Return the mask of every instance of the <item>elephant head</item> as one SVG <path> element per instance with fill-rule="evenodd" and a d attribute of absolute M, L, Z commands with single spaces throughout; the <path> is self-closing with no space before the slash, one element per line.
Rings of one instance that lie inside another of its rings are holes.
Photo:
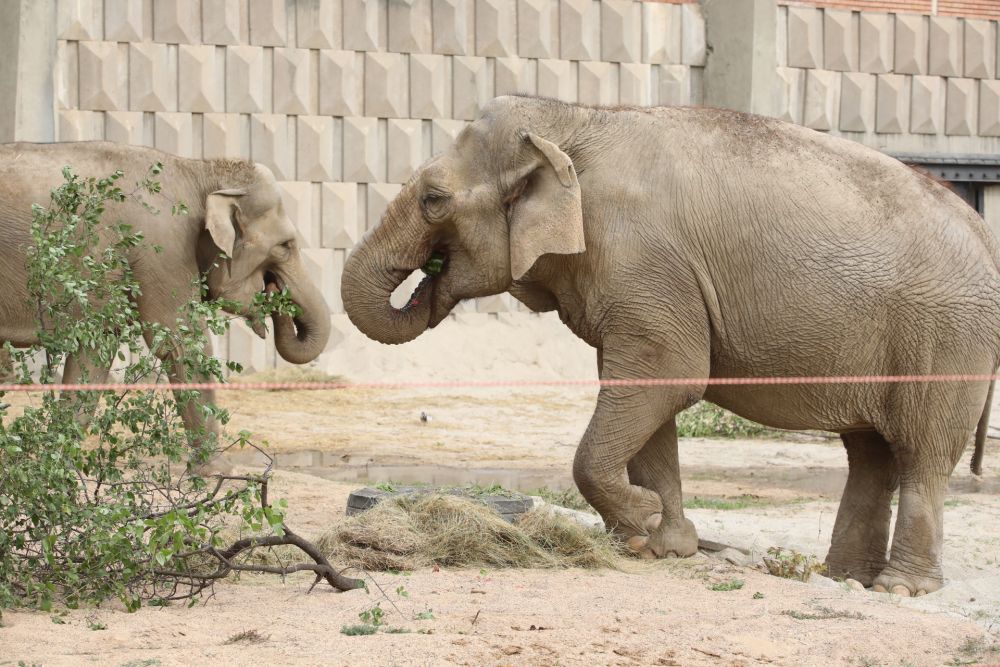
<path fill-rule="evenodd" d="M 283 359 L 292 363 L 305 363 L 316 358 L 325 348 L 330 332 L 329 310 L 323 297 L 308 275 L 301 258 L 294 227 L 286 216 L 274 176 L 266 166 L 246 162 L 221 160 L 215 162 L 215 177 L 212 182 L 221 186 L 211 189 L 204 202 L 204 230 L 199 247 L 199 263 L 206 269 L 209 298 L 236 302 L 239 306 L 233 314 L 246 315 L 255 295 L 262 291 L 275 292 L 285 288 L 302 313 L 294 317 L 272 314 L 276 349 Z M 263 338 L 266 334 L 263 322 L 252 322 L 253 331 Z"/>
<path fill-rule="evenodd" d="M 551 132 L 538 129 L 516 110 L 516 101 L 500 97 L 489 104 L 479 119 L 464 129 L 450 149 L 423 164 L 388 207 L 379 224 L 368 232 L 347 259 L 342 281 L 343 304 L 351 320 L 364 334 L 387 345 L 407 342 L 440 323 L 461 299 L 505 293 L 514 280 L 523 279 L 541 255 L 581 253 L 584 249 L 581 191 L 574 165 Z M 415 270 L 424 266 L 432 256 L 443 256 L 443 268 L 422 279 L 405 306 L 396 309 L 390 302 L 390 294 Z"/>

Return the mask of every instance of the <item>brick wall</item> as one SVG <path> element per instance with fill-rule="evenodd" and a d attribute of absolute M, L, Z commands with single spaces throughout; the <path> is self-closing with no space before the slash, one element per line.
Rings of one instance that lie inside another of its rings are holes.
<path fill-rule="evenodd" d="M 640 3 L 629 0 L 322 0 L 59 0 L 56 72 L 57 139 L 68 140 L 102 139 L 152 146 L 187 157 L 246 157 L 267 164 L 280 180 L 289 217 L 298 224 L 305 256 L 335 314 L 333 346 L 354 333 L 340 304 L 340 276 L 346 252 L 378 218 L 418 164 L 447 147 L 485 101 L 505 92 L 528 92 L 592 104 L 699 104 L 705 52 L 704 23 L 697 3 Z M 253 369 L 276 364 L 273 348 L 238 323 L 220 349 Z M 462 304 L 459 314 L 500 313 L 524 309 L 507 294 Z"/>

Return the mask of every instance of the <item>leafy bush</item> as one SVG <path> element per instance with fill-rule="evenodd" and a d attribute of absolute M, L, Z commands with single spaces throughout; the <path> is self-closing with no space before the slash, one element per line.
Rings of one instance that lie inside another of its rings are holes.
<path fill-rule="evenodd" d="M 291 543 L 307 550 L 312 547 L 284 527 L 283 501 L 271 506 L 266 499 L 267 475 L 217 476 L 212 481 L 191 472 L 220 450 L 212 432 L 186 433 L 177 411 L 198 392 L 126 391 L 89 391 L 61 395 L 48 390 L 17 413 L 4 403 L 0 411 L 0 608 L 25 604 L 47 609 L 56 601 L 74 605 L 117 597 L 133 610 L 144 601 L 194 597 L 233 569 L 247 569 L 237 557 L 257 547 Z M 105 178 L 81 178 L 66 166 L 63 184 L 52 191 L 50 206 L 33 205 L 28 290 L 37 319 L 38 345 L 19 351 L 7 345 L 18 384 L 52 384 L 64 363 L 78 361 L 85 382 L 92 370 L 119 364 L 124 382 L 162 380 L 174 367 L 181 377 L 221 380 L 225 365 L 205 353 L 208 332 L 223 334 L 230 323 L 221 303 L 195 298 L 178 315 L 177 325 L 171 328 L 140 320 L 134 303 L 141 290 L 127 258 L 144 240 L 128 224 L 101 221 L 108 205 L 132 202 L 158 213 L 143 197 L 160 193 L 158 163 L 128 193 L 122 189 L 120 170 Z M 262 296 L 254 304 L 259 317 L 271 310 L 291 311 L 289 295 Z M 321 556 L 311 568 L 332 583 L 344 583 Z M 228 523 L 252 535 L 227 546 L 221 536 Z M 224 424 L 229 415 L 214 406 L 203 406 L 204 416 Z M 245 433 L 226 446 L 250 444 Z M 194 295 L 206 295 L 203 282 L 192 286 Z M 172 203 L 173 213 L 185 213 L 183 203 Z M 162 360 L 149 349 L 167 353 Z M 32 374 L 33 359 L 42 363 Z"/>
<path fill-rule="evenodd" d="M 678 414 L 676 420 L 678 437 L 722 437 L 745 438 L 765 437 L 774 433 L 771 429 L 745 419 L 705 401 L 701 401 L 690 408 Z"/>

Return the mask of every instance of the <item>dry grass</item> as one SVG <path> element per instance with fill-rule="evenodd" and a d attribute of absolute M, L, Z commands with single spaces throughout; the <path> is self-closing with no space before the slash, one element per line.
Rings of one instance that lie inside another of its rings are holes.
<path fill-rule="evenodd" d="M 448 495 L 425 495 L 384 502 L 365 512 L 345 520 L 320 540 L 319 546 L 335 563 L 365 570 L 410 570 L 431 565 L 536 568 L 582 567 L 586 568 L 617 567 L 622 555 L 620 544 L 602 531 L 587 528 L 544 510 L 536 510 L 523 515 L 516 524 L 508 523 L 493 510 L 472 500 Z"/>

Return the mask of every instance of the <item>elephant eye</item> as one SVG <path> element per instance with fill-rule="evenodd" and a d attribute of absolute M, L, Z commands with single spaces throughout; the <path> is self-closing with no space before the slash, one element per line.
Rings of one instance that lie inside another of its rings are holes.
<path fill-rule="evenodd" d="M 426 216 L 431 219 L 440 219 L 447 212 L 446 206 L 450 199 L 450 195 L 437 191 L 429 191 L 421 198 L 421 206 Z"/>

